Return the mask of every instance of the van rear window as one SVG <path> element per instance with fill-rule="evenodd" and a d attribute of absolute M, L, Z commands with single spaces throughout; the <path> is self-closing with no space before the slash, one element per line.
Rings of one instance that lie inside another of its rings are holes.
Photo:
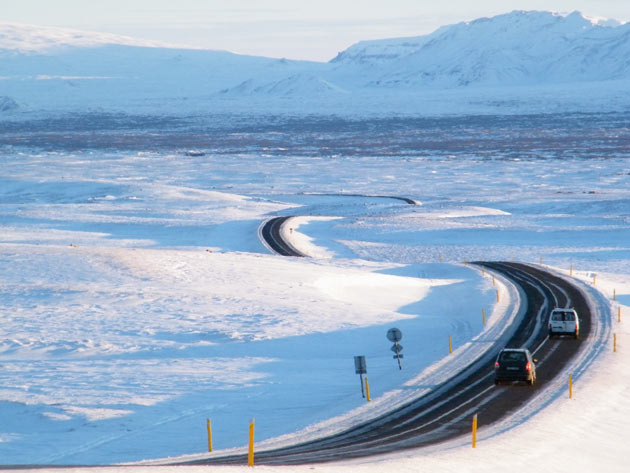
<path fill-rule="evenodd" d="M 554 312 L 552 315 L 552 320 L 555 321 L 573 321 L 575 320 L 575 316 L 573 312 Z"/>

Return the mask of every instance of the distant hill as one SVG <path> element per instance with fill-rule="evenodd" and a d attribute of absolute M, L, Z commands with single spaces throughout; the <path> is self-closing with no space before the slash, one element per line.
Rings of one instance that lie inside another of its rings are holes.
<path fill-rule="evenodd" d="M 621 25 L 615 22 L 597 23 L 576 12 L 566 16 L 547 12 L 527 11 L 515 11 L 511 13 L 443 27 L 428 36 L 361 42 L 352 46 L 330 61 L 343 68 L 360 66 L 363 70 L 370 70 L 370 78 L 364 85 L 382 87 L 405 88 L 429 85 L 440 87 L 455 87 L 479 84 L 513 85 L 621 79 L 630 78 L 630 24 Z"/>
<path fill-rule="evenodd" d="M 621 107 L 630 102 L 630 24 L 593 21 L 576 12 L 566 15 L 535 11 L 516 11 L 506 14 L 442 27 L 429 35 L 359 42 L 326 63 L 244 56 L 222 51 L 186 49 L 123 37 L 61 29 L 0 23 L 0 95 L 3 99 L 3 116 L 34 111 L 93 110 L 119 110 L 128 113 L 203 113 L 209 111 L 267 112 L 272 111 L 315 112 L 320 109 L 326 113 L 456 113 L 471 110 L 543 110 L 587 107 Z"/>
<path fill-rule="evenodd" d="M 19 108 L 19 105 L 12 98 L 5 96 L 0 96 L 0 112 L 6 112 L 15 110 Z"/>

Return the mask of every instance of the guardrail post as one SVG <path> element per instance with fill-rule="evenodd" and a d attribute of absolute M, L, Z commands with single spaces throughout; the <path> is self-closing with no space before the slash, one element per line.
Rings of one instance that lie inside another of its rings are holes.
<path fill-rule="evenodd" d="M 254 428 L 255 420 L 253 417 L 250 421 L 249 428 L 249 436 L 248 459 L 248 466 L 253 468 L 254 464 Z"/>

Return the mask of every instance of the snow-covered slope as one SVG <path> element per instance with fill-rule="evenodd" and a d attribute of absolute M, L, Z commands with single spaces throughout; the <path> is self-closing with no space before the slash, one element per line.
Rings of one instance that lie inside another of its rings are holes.
<path fill-rule="evenodd" d="M 507 14 L 442 27 L 426 36 L 360 42 L 341 53 L 329 63 L 322 63 L 242 56 L 222 51 L 181 49 L 110 35 L 0 23 L 0 95 L 10 107 L 3 107 L 3 115 L 32 110 L 112 110 L 136 113 L 201 113 L 208 111 L 327 113 L 482 113 L 486 110 L 496 111 L 497 104 L 513 113 L 567 110 L 609 109 L 630 106 L 630 24 L 589 20 L 577 12 L 567 15 L 545 12 L 515 11 Z"/>
<path fill-rule="evenodd" d="M 223 90 L 221 93 L 232 96 L 253 95 L 284 96 L 307 95 L 313 95 L 318 96 L 332 94 L 347 93 L 347 91 L 331 82 L 315 75 L 307 74 L 296 74 L 282 79 L 262 84 L 253 79 L 245 81 L 235 87 Z"/>
<path fill-rule="evenodd" d="M 430 84 L 445 87 L 478 84 L 508 85 L 517 84 L 536 84 L 546 82 L 569 82 L 618 79 L 630 77 L 630 24 L 600 23 L 586 18 L 576 11 L 566 16 L 547 12 L 529 11 L 515 11 L 511 13 L 440 28 L 432 34 L 420 37 L 361 42 L 341 53 L 331 61 L 341 67 L 356 66 L 371 66 L 373 73 L 370 86 L 410 87 Z"/>
<path fill-rule="evenodd" d="M 35 53 L 50 52 L 64 48 L 77 47 L 92 47 L 110 44 L 151 47 L 170 47 L 166 43 L 154 41 L 142 40 L 134 38 L 103 33 L 89 32 L 64 28 L 46 27 L 0 22 L 0 51 L 11 51 L 19 53 Z"/>

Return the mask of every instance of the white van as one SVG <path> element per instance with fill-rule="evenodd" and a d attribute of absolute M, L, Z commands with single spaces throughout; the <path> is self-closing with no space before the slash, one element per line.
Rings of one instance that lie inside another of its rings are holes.
<path fill-rule="evenodd" d="M 553 338 L 554 336 L 565 335 L 569 335 L 576 339 L 579 337 L 579 318 L 577 312 L 571 308 L 556 308 L 551 311 L 549 322 L 549 338 Z"/>

